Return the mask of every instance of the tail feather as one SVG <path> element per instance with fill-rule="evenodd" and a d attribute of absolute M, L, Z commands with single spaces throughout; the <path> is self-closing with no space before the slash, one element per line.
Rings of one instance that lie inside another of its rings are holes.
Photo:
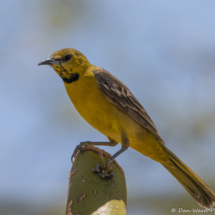
<path fill-rule="evenodd" d="M 182 185 L 198 203 L 201 206 L 208 209 L 212 207 L 215 203 L 215 194 L 203 180 L 196 174 L 185 164 L 175 155 L 168 149 L 165 146 L 164 149 L 173 163 L 174 167 L 163 165 Z"/>

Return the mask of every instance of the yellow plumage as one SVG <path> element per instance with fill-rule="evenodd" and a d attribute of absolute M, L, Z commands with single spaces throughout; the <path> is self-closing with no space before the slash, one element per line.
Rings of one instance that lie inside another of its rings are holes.
<path fill-rule="evenodd" d="M 104 70 L 89 63 L 86 57 L 78 51 L 74 49 L 64 49 L 54 53 L 51 57 L 40 63 L 40 65 L 46 64 L 51 65 L 63 80 L 65 85 L 66 90 L 72 102 L 79 113 L 89 124 L 103 134 L 110 140 L 117 143 L 121 143 L 125 150 L 129 146 L 143 154 L 160 163 L 179 181 L 201 206 L 209 208 L 215 204 L 215 195 L 211 189 L 188 167 L 178 158 L 171 151 L 167 149 L 154 124 L 142 106 L 126 86 L 111 74 Z"/>

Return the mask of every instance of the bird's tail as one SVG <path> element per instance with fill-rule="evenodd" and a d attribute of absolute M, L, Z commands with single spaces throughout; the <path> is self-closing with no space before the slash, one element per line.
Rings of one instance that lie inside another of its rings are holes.
<path fill-rule="evenodd" d="M 186 165 L 175 155 L 168 149 L 165 146 L 164 149 L 174 165 L 174 167 L 163 165 L 182 185 L 198 203 L 201 206 L 208 209 L 214 205 L 215 203 L 215 194 L 203 180 L 196 174 Z"/>

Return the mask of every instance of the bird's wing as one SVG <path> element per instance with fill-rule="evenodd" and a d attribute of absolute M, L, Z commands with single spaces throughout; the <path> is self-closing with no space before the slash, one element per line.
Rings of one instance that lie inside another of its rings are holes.
<path fill-rule="evenodd" d="M 158 132 L 153 122 L 143 107 L 138 101 L 128 88 L 120 81 L 114 76 L 110 73 L 103 69 L 93 71 L 96 78 L 99 88 L 107 99 L 112 103 L 118 107 L 121 111 L 128 115 L 137 122 L 154 135 L 156 139 L 163 141 Z"/>

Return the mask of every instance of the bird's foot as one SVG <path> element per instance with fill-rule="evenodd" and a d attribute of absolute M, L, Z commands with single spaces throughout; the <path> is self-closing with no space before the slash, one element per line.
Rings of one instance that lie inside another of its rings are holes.
<path fill-rule="evenodd" d="M 90 141 L 85 141 L 87 142 L 82 142 L 78 145 L 76 147 L 72 155 L 71 160 L 73 164 L 75 160 L 82 151 L 83 148 L 92 144 L 91 143 Z"/>
<path fill-rule="evenodd" d="M 115 174 L 114 170 L 113 172 L 113 168 L 114 166 L 113 165 L 109 163 L 109 159 L 107 162 L 102 163 L 100 162 L 101 163 L 97 164 L 96 168 L 94 168 L 91 170 L 95 173 L 98 173 L 100 176 L 101 177 L 105 179 L 111 179 Z"/>

